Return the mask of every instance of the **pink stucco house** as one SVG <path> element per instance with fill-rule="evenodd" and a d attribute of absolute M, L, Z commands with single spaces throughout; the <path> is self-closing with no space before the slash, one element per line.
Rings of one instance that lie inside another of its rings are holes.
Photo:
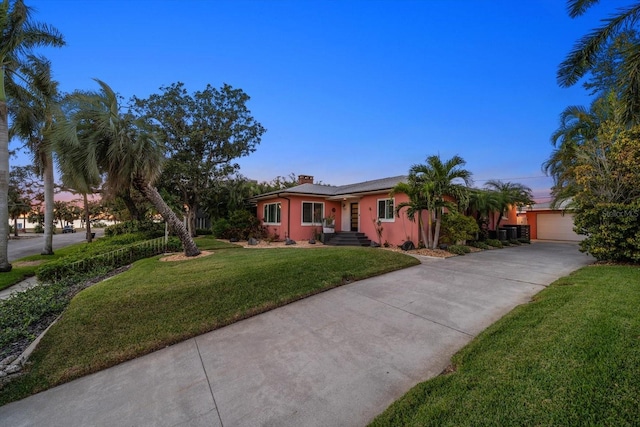
<path fill-rule="evenodd" d="M 396 184 L 405 180 L 407 176 L 398 176 L 340 186 L 313 184 L 313 176 L 302 175 L 298 177 L 299 185 L 284 190 L 262 194 L 251 199 L 256 204 L 258 217 L 268 229 L 269 234 L 280 239 L 307 240 L 323 230 L 323 219 L 330 218 L 334 221 L 334 229 L 336 233 L 347 232 L 361 232 L 369 239 L 378 241 L 376 229 L 378 220 L 382 229 L 381 243 L 387 242 L 392 245 L 399 245 L 408 240 L 418 243 L 418 224 L 410 221 L 405 214 L 395 216 L 395 206 L 409 199 L 404 194 L 388 195 Z"/>

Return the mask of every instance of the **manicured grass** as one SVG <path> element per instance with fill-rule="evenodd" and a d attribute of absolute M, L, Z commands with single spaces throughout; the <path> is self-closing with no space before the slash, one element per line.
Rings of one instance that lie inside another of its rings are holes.
<path fill-rule="evenodd" d="M 30 359 L 33 364 L 26 375 L 0 390 L 0 405 L 86 374 L 97 371 L 256 314 L 345 283 L 418 264 L 415 258 L 395 252 L 365 248 L 337 248 L 303 249 L 281 248 L 283 249 L 221 250 L 209 256 L 180 262 L 161 262 L 158 257 L 139 261 L 128 271 L 85 290 L 75 297 L 59 322 L 50 329 Z"/>
<path fill-rule="evenodd" d="M 452 358 L 454 372 L 417 385 L 372 422 L 372 426 L 450 426 L 497 425 L 576 426 L 580 425 L 631 426 L 640 423 L 640 268 L 627 266 L 589 266 L 561 279 L 536 296 L 534 302 L 517 308 L 480 335 Z"/>
<path fill-rule="evenodd" d="M 242 246 L 229 243 L 218 240 L 214 237 L 210 235 L 206 236 L 200 236 L 194 239 L 199 249 L 204 250 L 230 249 L 235 248 L 241 248 Z"/>

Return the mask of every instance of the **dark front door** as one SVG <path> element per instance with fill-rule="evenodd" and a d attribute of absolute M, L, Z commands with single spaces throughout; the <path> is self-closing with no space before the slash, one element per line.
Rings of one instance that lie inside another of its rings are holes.
<path fill-rule="evenodd" d="M 350 219 L 350 231 L 357 232 L 358 230 L 358 208 L 359 204 L 357 203 L 351 203 L 350 206 L 350 210 L 351 214 Z"/>

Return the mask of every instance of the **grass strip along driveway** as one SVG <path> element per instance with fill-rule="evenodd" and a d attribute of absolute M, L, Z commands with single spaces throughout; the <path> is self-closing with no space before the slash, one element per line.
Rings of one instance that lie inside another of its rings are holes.
<path fill-rule="evenodd" d="M 479 335 L 476 339 L 454 356 L 450 373 L 419 384 L 372 422 L 371 426 L 405 426 L 536 425 L 541 426 L 586 425 L 637 426 L 640 419 L 640 268 L 629 266 L 589 266 L 559 280 L 537 295 L 532 303 L 517 308 Z"/>
<path fill-rule="evenodd" d="M 74 298 L 60 320 L 47 333 L 30 359 L 32 364 L 24 376 L 10 383 L 0 391 L 0 405 L 70 380 L 111 366 L 234 322 L 342 284 L 418 264 L 417 260 L 404 254 L 368 248 L 287 249 L 226 249 L 198 259 L 174 262 L 163 262 L 157 257 L 136 262 L 130 270 L 85 290 Z"/>

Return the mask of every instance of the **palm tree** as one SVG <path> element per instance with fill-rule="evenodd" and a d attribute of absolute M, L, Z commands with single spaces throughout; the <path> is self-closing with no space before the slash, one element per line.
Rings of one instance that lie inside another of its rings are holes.
<path fill-rule="evenodd" d="M 10 138 L 15 135 L 24 139 L 33 156 L 33 161 L 37 172 L 43 177 L 45 206 L 44 245 L 41 255 L 53 255 L 53 214 L 54 192 L 54 168 L 51 142 L 47 134 L 53 123 L 53 117 L 58 106 L 59 97 L 57 89 L 58 83 L 51 79 L 51 68 L 48 60 L 30 55 L 20 68 L 21 74 L 26 85 L 14 85 L 6 90 L 12 96 L 9 102 L 12 119 L 12 125 L 9 131 Z"/>
<path fill-rule="evenodd" d="M 588 109 L 581 106 L 570 106 L 563 111 L 560 117 L 560 127 L 551 135 L 551 141 L 555 147 L 551 155 L 542 165 L 542 170 L 555 181 L 551 191 L 553 198 L 551 206 L 554 207 L 561 203 L 570 199 L 577 193 L 577 187 L 575 181 L 574 169 L 577 165 L 578 160 L 587 145 L 596 140 L 603 124 L 608 123 L 613 124 L 620 123 L 621 111 L 621 103 L 613 91 L 596 99 Z"/>
<path fill-rule="evenodd" d="M 68 139 L 62 138 L 56 141 L 56 149 L 57 153 L 58 167 L 61 173 L 61 179 L 64 187 L 83 196 L 84 218 L 86 226 L 86 239 L 88 243 L 92 242 L 92 237 L 88 194 L 93 194 L 101 182 L 101 177 L 97 170 L 86 168 L 84 162 L 91 154 L 87 151 L 93 147 L 85 141 L 79 141 L 81 144 L 69 143 Z M 55 130 L 53 135 L 56 135 Z"/>
<path fill-rule="evenodd" d="M 425 234 L 425 228 L 422 223 L 422 212 L 428 209 L 428 204 L 422 192 L 422 188 L 416 180 L 415 176 L 409 175 L 407 182 L 401 182 L 395 185 L 390 194 L 391 197 L 399 193 L 407 195 L 409 197 L 409 201 L 400 203 L 395 207 L 395 213 L 399 218 L 401 210 L 406 208 L 406 214 L 410 221 L 415 222 L 417 217 L 418 228 L 420 233 L 420 237 L 425 246 L 429 245 L 431 238 Z"/>
<path fill-rule="evenodd" d="M 105 176 L 104 187 L 106 192 L 113 195 L 133 188 L 141 193 L 155 208 L 178 236 L 182 242 L 186 256 L 197 256 L 200 252 L 187 229 L 161 197 L 154 185 L 161 172 L 164 158 L 164 147 L 148 128 L 147 123 L 127 113 L 121 114 L 117 94 L 105 83 L 96 79 L 101 88 L 100 92 L 78 93 L 72 95 L 68 121 L 62 121 L 56 132 L 56 137 L 61 145 L 90 146 L 85 150 L 78 150 L 76 157 L 70 162 L 80 162 L 86 169 L 86 176 L 93 177 L 101 174 Z"/>
<path fill-rule="evenodd" d="M 477 223 L 481 233 L 482 239 L 486 239 L 487 230 L 489 219 L 491 213 L 499 211 L 501 207 L 499 197 L 495 191 L 491 191 L 484 189 L 476 189 L 478 188 L 470 190 L 468 211 L 470 215 L 473 215 Z"/>
<path fill-rule="evenodd" d="M 459 206 L 467 206 L 469 198 L 469 187 L 472 183 L 471 172 L 462 167 L 467 163 L 460 156 L 456 155 L 443 163 L 439 155 L 428 156 L 425 165 L 414 165 L 410 170 L 422 187 L 422 191 L 429 210 L 429 216 L 435 218 L 435 230 L 433 234 L 433 239 L 430 239 L 430 247 L 434 249 L 438 246 L 443 208 L 457 210 Z M 429 224 L 429 233 L 432 228 Z"/>
<path fill-rule="evenodd" d="M 582 38 L 574 45 L 573 49 L 560 65 L 557 75 L 558 83 L 563 87 L 569 87 L 575 84 L 596 65 L 599 53 L 605 50 L 607 46 L 613 39 L 633 25 L 640 19 L 640 2 L 635 2 L 630 6 L 618 9 L 617 13 L 603 20 L 604 24 Z M 640 122 L 640 47 L 636 44 L 631 44 L 625 53 L 621 71 L 619 75 L 620 80 L 617 84 L 625 107 L 623 113 L 624 122 L 634 124 Z M 600 2 L 598 0 L 567 0 L 569 17 L 575 18 L 582 15 L 592 6 Z"/>
<path fill-rule="evenodd" d="M 514 206 L 519 207 L 534 204 L 532 190 L 528 187 L 520 183 L 504 182 L 497 180 L 490 180 L 485 184 L 485 188 L 496 192 L 498 199 L 498 203 L 499 209 L 496 211 L 499 213 L 497 221 L 495 225 L 495 230 L 498 230 L 502 217 L 507 214 L 508 209 Z"/>
<path fill-rule="evenodd" d="M 30 54 L 33 48 L 40 46 L 49 46 L 60 47 L 64 45 L 63 37 L 57 30 L 47 25 L 32 21 L 30 17 L 30 9 L 25 6 L 23 0 L 17 0 L 12 4 L 7 0 L 3 0 L 0 4 L 0 31 L 2 35 L 0 39 L 0 64 L 2 68 L 0 72 L 0 272 L 11 271 L 11 265 L 8 261 L 8 203 L 7 205 L 9 175 L 8 124 L 7 93 L 6 89 L 12 86 L 26 55 Z"/>

